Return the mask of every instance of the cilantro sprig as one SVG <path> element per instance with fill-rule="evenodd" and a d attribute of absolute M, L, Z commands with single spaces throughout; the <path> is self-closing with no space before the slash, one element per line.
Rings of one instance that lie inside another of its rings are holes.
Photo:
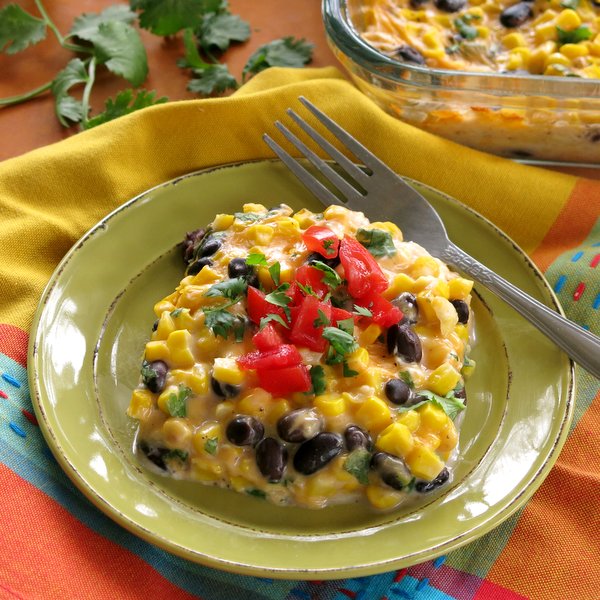
<path fill-rule="evenodd" d="M 453 421 L 465 407 L 464 401 L 462 399 L 455 396 L 455 390 L 450 391 L 446 396 L 441 396 L 428 390 L 418 390 L 417 395 L 423 399 L 413 405 L 399 408 L 401 412 L 408 410 L 413 410 L 430 402 L 439 408 L 441 408 Z"/>
<path fill-rule="evenodd" d="M 354 324 L 353 319 L 339 320 L 336 327 L 324 327 L 322 336 L 329 342 L 329 347 L 326 354 L 325 361 L 328 364 L 337 364 L 345 362 L 347 356 L 353 352 L 359 347 L 353 334 Z"/>
<path fill-rule="evenodd" d="M 170 394 L 166 402 L 167 410 L 172 417 L 185 417 L 187 413 L 187 407 L 186 400 L 192 395 L 192 391 L 188 386 L 180 385 L 177 393 Z"/>
<path fill-rule="evenodd" d="M 376 257 L 387 256 L 392 256 L 396 254 L 396 249 L 394 245 L 392 237 L 390 233 L 382 230 L 376 229 L 367 230 L 363 228 L 359 228 L 356 235 L 356 238 L 363 246 L 367 248 L 372 255 Z"/>
<path fill-rule="evenodd" d="M 311 266 L 323 272 L 322 281 L 329 287 L 334 290 L 342 284 L 342 280 L 338 273 L 331 267 L 321 261 L 316 260 L 310 263 Z"/>

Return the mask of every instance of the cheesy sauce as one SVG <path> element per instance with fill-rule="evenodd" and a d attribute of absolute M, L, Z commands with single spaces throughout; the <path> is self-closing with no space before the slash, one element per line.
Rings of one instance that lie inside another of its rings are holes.
<path fill-rule="evenodd" d="M 285 205 L 269 210 L 259 204 L 247 204 L 239 214 L 217 216 L 207 228 L 187 235 L 183 248 L 188 270 L 174 292 L 156 303 L 154 310 L 157 319 L 144 352 L 140 384 L 132 393 L 128 415 L 137 421 L 136 450 L 142 462 L 168 476 L 189 479 L 261 497 L 277 504 L 321 508 L 330 504 L 365 500 L 378 510 L 393 509 L 408 498 L 437 489 L 451 480 L 450 465 L 458 440 L 456 418 L 465 407 L 464 378 L 475 366 L 468 357 L 470 328 L 473 322 L 470 306 L 472 282 L 461 277 L 417 244 L 403 241 L 399 228 L 390 222 L 372 223 L 362 214 L 333 205 L 319 215 L 304 209 L 295 213 Z"/>

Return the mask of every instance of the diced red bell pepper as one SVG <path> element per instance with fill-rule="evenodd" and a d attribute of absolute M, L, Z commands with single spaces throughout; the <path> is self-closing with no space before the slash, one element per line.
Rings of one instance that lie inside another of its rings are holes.
<path fill-rule="evenodd" d="M 255 334 L 252 338 L 254 346 L 259 350 L 264 351 L 279 347 L 284 344 L 284 340 L 271 321 L 262 329 Z"/>
<path fill-rule="evenodd" d="M 247 295 L 247 310 L 250 320 L 256 324 L 259 324 L 261 319 L 269 314 L 275 314 L 280 316 L 284 321 L 286 320 L 285 313 L 282 307 L 272 304 L 265 299 L 265 294 L 256 288 L 249 285 Z"/>
<path fill-rule="evenodd" d="M 283 344 L 276 348 L 262 351 L 260 350 L 253 351 L 239 357 L 236 361 L 242 369 L 254 369 L 258 370 L 269 369 L 275 369 L 297 365 L 302 362 L 302 358 L 298 350 L 295 346 L 288 344 Z"/>
<path fill-rule="evenodd" d="M 340 260 L 344 270 L 345 277 L 350 295 L 354 298 L 361 298 L 369 294 L 383 292 L 388 286 L 388 282 L 378 263 L 365 247 L 360 244 L 356 239 L 346 236 L 341 241 L 339 252 Z"/>
<path fill-rule="evenodd" d="M 311 380 L 308 367 L 304 364 L 292 366 L 278 369 L 262 369 L 257 371 L 258 378 L 260 387 L 274 395 L 285 395 L 296 392 L 305 392 L 309 390 L 311 386 Z"/>
<path fill-rule="evenodd" d="M 370 310 L 372 314 L 371 321 L 385 327 L 389 327 L 397 323 L 402 319 L 403 315 L 402 311 L 380 295 L 378 294 L 372 294 L 356 300 L 356 304 Z"/>
<path fill-rule="evenodd" d="M 296 272 L 296 281 L 297 281 L 304 286 L 309 286 L 319 298 L 323 298 L 329 291 L 329 287 L 322 281 L 323 272 L 309 265 L 301 265 Z"/>
<path fill-rule="evenodd" d="M 340 241 L 336 234 L 332 230 L 327 227 L 319 225 L 312 225 L 302 235 L 302 239 L 309 250 L 316 252 L 327 258 L 337 258 Z"/>
<path fill-rule="evenodd" d="M 337 325 L 338 322 L 352 318 L 355 322 L 358 320 L 357 315 L 353 314 L 346 310 L 341 308 L 336 307 L 332 307 L 331 312 L 331 320 L 334 325 Z"/>
<path fill-rule="evenodd" d="M 309 295 L 304 298 L 297 314 L 294 319 L 289 337 L 291 341 L 298 345 L 303 346 L 315 351 L 324 352 L 327 342 L 322 336 L 324 325 L 319 325 L 315 328 L 315 322 L 321 320 L 320 310 L 329 323 L 331 320 L 331 312 L 332 308 L 330 304 L 322 302 L 315 296 Z"/>

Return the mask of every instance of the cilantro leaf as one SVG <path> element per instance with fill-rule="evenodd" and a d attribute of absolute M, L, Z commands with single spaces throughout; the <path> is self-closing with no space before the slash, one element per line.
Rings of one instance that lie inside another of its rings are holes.
<path fill-rule="evenodd" d="M 242 341 L 245 328 L 244 320 L 238 316 L 231 313 L 221 308 L 215 309 L 204 308 L 205 318 L 205 326 L 211 330 L 215 336 L 219 336 L 225 339 L 227 339 L 232 330 L 237 341 Z"/>
<path fill-rule="evenodd" d="M 237 212 L 233 214 L 235 218 L 243 222 L 254 222 L 262 219 L 266 217 L 268 213 L 267 214 L 263 213 L 247 212 Z"/>
<path fill-rule="evenodd" d="M 261 319 L 259 325 L 259 330 L 262 330 L 269 322 L 274 321 L 280 324 L 289 330 L 289 325 L 285 322 L 281 316 L 273 313 L 269 313 L 269 314 L 262 318 Z"/>
<path fill-rule="evenodd" d="M 270 293 L 265 296 L 265 300 L 270 303 L 283 308 L 288 319 L 290 315 L 290 310 L 287 305 L 293 300 L 284 292 L 289 288 L 289 283 L 284 283 L 279 286 L 276 290 Z"/>
<path fill-rule="evenodd" d="M 310 285 L 304 285 L 296 280 L 296 284 L 299 288 L 304 294 L 306 296 L 310 295 L 318 297 L 318 296 L 314 291 Z"/>
<path fill-rule="evenodd" d="M 301 67 L 308 63 L 312 60 L 312 56 L 314 45 L 302 39 L 297 40 L 291 36 L 275 40 L 267 44 L 261 46 L 251 55 L 243 69 L 243 80 L 250 74 L 255 74 L 265 69 L 273 66 L 288 67 Z"/>
<path fill-rule="evenodd" d="M 46 37 L 46 22 L 42 19 L 37 18 L 31 15 L 15 4 L 9 4 L 0 10 L 0 52 L 4 51 L 7 54 L 14 54 L 27 48 L 28 46 L 36 44 Z"/>
<path fill-rule="evenodd" d="M 276 286 L 279 286 L 280 282 L 280 275 L 281 267 L 279 262 L 276 262 L 268 268 L 269 273 L 273 281 Z"/>
<path fill-rule="evenodd" d="M 392 237 L 390 233 L 382 230 L 376 229 L 369 230 L 361 228 L 357 230 L 356 238 L 363 246 L 367 248 L 372 255 L 376 257 L 385 256 L 392 256 L 396 254 L 396 249 L 394 245 Z"/>
<path fill-rule="evenodd" d="M 201 69 L 194 69 L 192 72 L 195 77 L 190 80 L 187 87 L 189 91 L 206 95 L 223 92 L 229 89 L 236 89 L 238 86 L 236 79 L 229 71 L 227 65 L 223 64 L 214 64 Z"/>
<path fill-rule="evenodd" d="M 207 439 L 204 445 L 204 449 L 208 454 L 215 455 L 217 451 L 218 443 L 218 439 L 216 436 L 215 438 L 211 438 Z"/>
<path fill-rule="evenodd" d="M 167 400 L 167 409 L 170 415 L 174 417 L 185 417 L 187 413 L 186 401 L 192 394 L 192 389 L 180 384 L 178 394 L 172 393 Z"/>
<path fill-rule="evenodd" d="M 155 99 L 156 91 L 138 90 L 134 99 L 134 90 L 127 89 L 117 93 L 115 99 L 108 98 L 105 103 L 105 110 L 91 118 L 84 125 L 85 129 L 89 129 L 117 118 L 147 107 L 164 103 L 169 99 L 165 97 Z"/>
<path fill-rule="evenodd" d="M 399 378 L 405 383 L 412 389 L 414 389 L 415 385 L 411 375 L 409 371 L 404 371 L 399 373 Z"/>
<path fill-rule="evenodd" d="M 313 322 L 313 327 L 316 328 L 329 325 L 330 321 L 329 320 L 325 314 L 321 309 L 318 309 L 318 316 Z"/>
<path fill-rule="evenodd" d="M 413 410 L 430 402 L 440 408 L 453 420 L 454 420 L 461 411 L 465 409 L 465 405 L 463 400 L 455 397 L 453 392 L 451 392 L 445 397 L 440 396 L 428 390 L 421 390 L 416 394 L 419 397 L 424 399 L 410 406 L 404 406 L 398 407 L 399 412 L 404 412 L 408 410 Z"/>
<path fill-rule="evenodd" d="M 64 127 L 70 124 L 66 121 L 77 122 L 82 120 L 84 111 L 82 102 L 74 98 L 68 93 L 71 87 L 83 83 L 87 83 L 89 76 L 82 59 L 76 58 L 70 61 L 64 69 L 59 72 L 52 83 L 51 90 L 55 99 L 55 109 L 58 119 Z"/>
<path fill-rule="evenodd" d="M 556 26 L 559 44 L 562 45 L 571 43 L 575 44 L 590 39 L 593 35 L 591 30 L 586 25 L 582 25 L 572 30 L 566 30 L 559 26 Z"/>
<path fill-rule="evenodd" d="M 367 485 L 369 482 L 368 476 L 371 458 L 370 452 L 364 448 L 358 448 L 349 454 L 344 463 L 344 470 L 345 470 L 352 475 L 363 485 Z"/>
<path fill-rule="evenodd" d="M 233 303 L 237 302 L 242 298 L 246 291 L 248 286 L 247 281 L 242 277 L 237 277 L 220 282 L 212 285 L 204 295 L 208 297 L 225 297 Z"/>
<path fill-rule="evenodd" d="M 178 308 L 170 312 L 170 316 L 174 317 L 175 318 L 179 316 L 183 311 L 185 309 L 181 308 Z"/>
<path fill-rule="evenodd" d="M 365 307 L 359 306 L 355 304 L 353 306 L 354 309 L 354 313 L 360 316 L 368 317 L 372 317 L 373 316 L 371 311 Z"/>
<path fill-rule="evenodd" d="M 167 452 L 163 455 L 163 460 L 178 460 L 182 462 L 186 462 L 188 458 L 189 454 L 188 452 L 180 449 L 172 449 Z"/>
<path fill-rule="evenodd" d="M 337 327 L 351 336 L 353 336 L 354 332 L 354 320 L 351 318 L 347 318 L 349 319 L 345 319 L 337 321 Z"/>
<path fill-rule="evenodd" d="M 254 488 L 250 488 L 246 490 L 245 490 L 248 495 L 254 496 L 260 498 L 266 498 L 266 494 L 267 493 L 262 490 Z"/>
<path fill-rule="evenodd" d="M 210 12 L 216 12 L 221 9 L 222 4 L 221 0 L 130 0 L 131 9 L 141 11 L 139 22 L 141 27 L 149 30 L 156 35 L 165 36 L 173 35 L 182 29 L 189 28 L 195 29 L 201 24 L 203 15 Z"/>
<path fill-rule="evenodd" d="M 225 13 L 218 14 L 212 13 L 204 16 L 201 24 L 196 33 L 201 46 L 207 50 L 217 48 L 221 51 L 225 51 L 230 46 L 231 42 L 245 42 L 250 36 L 250 27 L 248 23 L 235 14 Z"/>
<path fill-rule="evenodd" d="M 320 365 L 315 365 L 310 368 L 310 374 L 312 386 L 310 392 L 316 396 L 323 394 L 326 390 L 326 382 L 324 368 Z"/>
<path fill-rule="evenodd" d="M 111 21 L 98 24 L 98 30 L 89 35 L 90 40 L 94 46 L 96 56 L 99 62 L 103 64 L 113 73 L 124 78 L 134 86 L 140 86 L 146 78 L 148 73 L 148 68 L 146 51 L 137 30 L 127 23 L 120 21 Z"/>
<path fill-rule="evenodd" d="M 313 261 L 309 265 L 323 272 L 324 274 L 321 280 L 332 289 L 334 289 L 341 285 L 342 281 L 340 277 L 336 271 L 328 265 L 320 261 Z"/>
<path fill-rule="evenodd" d="M 462 38 L 468 40 L 472 40 L 476 38 L 479 34 L 478 30 L 473 26 L 469 24 L 469 20 L 462 17 L 460 17 L 454 20 L 454 24 L 457 30 Z"/>
<path fill-rule="evenodd" d="M 250 266 L 268 266 L 268 263 L 264 254 L 260 253 L 250 253 L 246 259 L 246 264 Z"/>
<path fill-rule="evenodd" d="M 560 6 L 564 8 L 567 8 L 575 10 L 577 9 L 579 4 L 579 0 L 563 0 L 560 2 Z"/>
<path fill-rule="evenodd" d="M 92 41 L 93 36 L 98 32 L 99 27 L 102 23 L 115 22 L 121 22 L 131 24 L 136 20 L 136 14 L 126 5 L 120 4 L 110 6 L 98 14 L 94 13 L 85 13 L 76 18 L 69 32 L 69 37 L 77 37 L 83 40 Z"/>
<path fill-rule="evenodd" d="M 324 328 L 322 336 L 330 343 L 330 350 L 334 350 L 327 358 L 330 364 L 342 362 L 343 358 L 357 349 L 358 345 L 352 334 L 339 328 L 340 321 L 337 327 L 328 327 Z"/>
<path fill-rule="evenodd" d="M 352 369 L 351 369 L 346 361 L 344 361 L 343 364 L 343 376 L 346 377 L 354 377 L 359 375 L 359 372 Z"/>

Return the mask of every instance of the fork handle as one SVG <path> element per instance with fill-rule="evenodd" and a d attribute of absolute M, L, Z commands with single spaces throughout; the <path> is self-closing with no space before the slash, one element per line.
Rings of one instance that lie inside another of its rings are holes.
<path fill-rule="evenodd" d="M 506 302 L 533 324 L 567 354 L 572 359 L 600 380 L 600 338 L 589 332 L 547 307 L 489 269 L 456 246 L 451 243 L 440 254 L 440 258 L 454 267 L 459 269 L 486 287 L 492 292 Z"/>

